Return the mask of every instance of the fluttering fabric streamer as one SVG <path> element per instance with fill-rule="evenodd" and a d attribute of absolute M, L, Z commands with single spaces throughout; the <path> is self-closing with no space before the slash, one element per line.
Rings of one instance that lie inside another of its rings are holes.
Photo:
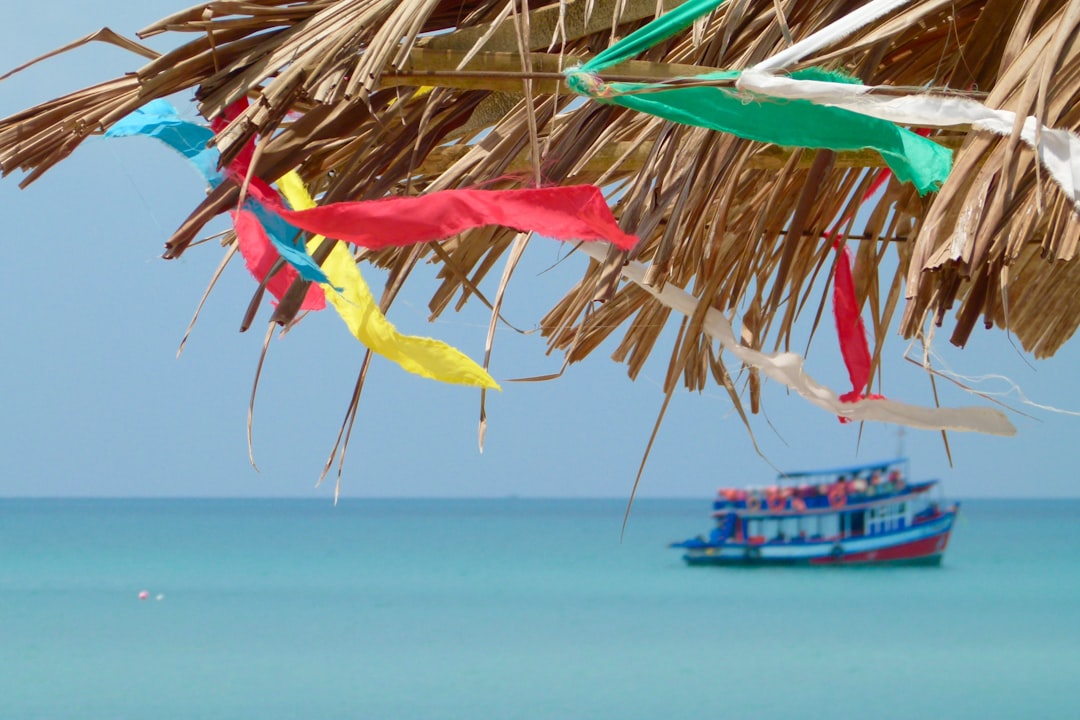
<path fill-rule="evenodd" d="M 872 362 L 865 329 L 858 307 L 851 267 L 852 263 L 851 253 L 842 241 L 840 228 L 852 220 L 851 215 L 840 219 L 825 236 L 831 238 L 838 255 L 833 282 L 833 306 L 840 349 L 852 384 L 852 390 L 839 396 L 841 402 L 855 402 L 864 398 L 863 392 L 870 383 L 870 368 Z M 889 170 L 879 170 L 861 199 L 864 203 L 883 186 L 891 174 Z M 840 416 L 841 422 L 851 422 L 846 417 Z M 881 395 L 870 395 L 871 398 L 882 399 Z M 922 134 L 929 131 L 921 128 L 917 133 Z"/>
<path fill-rule="evenodd" d="M 855 402 L 842 402 L 834 391 L 816 381 L 804 371 L 802 356 L 788 352 L 766 353 L 741 345 L 736 338 L 730 324 L 721 312 L 708 307 L 702 329 L 745 365 L 756 368 L 768 377 L 783 384 L 815 405 L 851 421 L 874 421 L 904 425 L 919 429 L 979 432 L 1003 436 L 1015 436 L 1015 428 L 1001 411 L 988 407 L 936 408 L 919 407 L 881 398 L 868 398 Z M 661 290 L 645 282 L 646 266 L 638 262 L 628 262 L 621 268 L 622 275 L 668 307 L 690 317 L 699 309 L 700 300 L 684 290 L 666 282 Z M 600 245 L 582 245 L 580 251 L 601 262 L 606 258 L 606 248 Z"/>
<path fill-rule="evenodd" d="M 867 117 L 845 110 L 802 101 L 775 102 L 762 97 L 747 102 L 747 95 L 734 89 L 704 86 L 652 91 L 661 84 L 611 82 L 604 85 L 612 95 L 596 99 L 684 124 L 713 129 L 747 139 L 789 147 L 802 147 L 842 151 L 869 148 L 876 150 L 901 180 L 912 182 L 921 194 L 937 190 L 947 177 L 952 165 L 952 151 L 891 122 Z M 697 76 L 697 80 L 737 80 L 739 72 L 723 72 Z M 795 74 L 801 77 L 836 77 L 811 68 Z M 577 90 L 575 76 L 570 76 L 570 85 Z"/>
<path fill-rule="evenodd" d="M 248 200 L 232 214 L 238 237 L 238 245 L 246 266 L 257 281 L 266 283 L 267 291 L 280 300 L 298 275 L 315 282 L 325 282 L 326 278 L 317 264 L 297 243 L 302 233 L 254 202 Z M 162 100 L 155 100 L 118 121 L 106 133 L 106 137 L 125 137 L 143 135 L 157 139 L 187 158 L 211 187 L 221 185 L 226 174 L 219 169 L 220 152 L 208 144 L 215 135 L 211 128 L 181 118 L 171 104 Z M 311 285 L 301 305 L 301 310 L 321 310 L 326 306 L 323 291 L 318 285 Z M 279 255 L 289 262 L 267 280 L 267 274 L 275 265 Z"/>
<path fill-rule="evenodd" d="M 837 261 L 834 277 L 833 305 L 837 328 L 840 349 L 852 384 L 852 391 L 839 396 L 841 402 L 853 402 L 862 398 L 862 394 L 869 383 L 871 360 L 864 327 L 857 304 L 851 267 L 851 257 L 846 247 L 838 243 L 837 248 L 840 255 Z"/>
<path fill-rule="evenodd" d="M 572 90 L 598 101 L 618 105 L 680 123 L 722 131 L 747 139 L 785 146 L 840 150 L 873 149 L 879 152 L 899 179 L 912 182 L 921 194 L 937 190 L 947 177 L 952 163 L 951 151 L 894 123 L 838 108 L 825 107 L 811 102 L 776 102 L 765 96 L 753 96 L 736 89 L 741 72 L 731 71 L 703 74 L 691 78 L 698 81 L 730 82 L 734 88 L 711 86 L 669 87 L 667 83 L 606 83 L 597 75 L 602 71 L 637 54 L 685 29 L 696 19 L 723 5 L 723 0 L 691 0 L 623 39 L 584 64 L 566 71 L 567 83 Z M 794 75 L 828 84 L 849 85 L 852 81 L 838 74 L 810 68 Z"/>
<path fill-rule="evenodd" d="M 347 246 L 336 241 L 322 267 L 330 282 L 324 288 L 328 300 L 356 339 L 372 351 L 396 363 L 406 370 L 441 382 L 494 389 L 501 389 L 492 377 L 480 366 L 460 351 L 438 340 L 401 334 L 382 313 Z M 291 171 L 277 181 L 277 186 L 293 210 L 302 210 L 316 206 L 297 173 Z M 307 242 L 308 251 L 313 252 L 324 239 L 316 235 Z"/>
<path fill-rule="evenodd" d="M 973 100 L 929 92 L 897 97 L 893 89 L 858 85 L 840 85 L 775 74 L 891 12 L 909 4 L 913 0 L 874 0 L 841 18 L 801 41 L 761 62 L 741 74 L 736 84 L 741 89 L 778 98 L 807 101 L 897 123 L 938 128 L 970 125 L 973 129 L 1010 137 L 1017 121 L 1016 113 L 993 109 Z M 1022 123 L 1020 139 L 1032 149 L 1051 176 L 1080 212 L 1080 136 L 1070 131 L 1046 127 L 1037 117 L 1027 116 Z M 891 90 L 890 96 L 872 94 L 883 89 Z"/>
<path fill-rule="evenodd" d="M 295 226 L 311 232 L 373 249 L 407 245 L 444 239 L 469 229 L 493 225 L 505 226 L 522 231 L 533 231 L 543 236 L 559 240 L 597 241 L 605 240 L 624 250 L 630 250 L 637 242 L 637 238 L 621 231 L 598 187 L 591 185 L 505 190 L 457 189 L 410 197 L 393 197 L 370 201 L 332 203 L 305 210 L 290 210 L 281 205 L 275 194 L 253 185 L 251 192 L 261 202 Z"/>
<path fill-rule="evenodd" d="M 739 88 L 761 94 L 798 102 L 810 102 L 823 107 L 831 107 L 890 122 L 938 128 L 964 126 L 1006 137 L 1012 134 L 1017 117 L 1012 111 L 990 109 L 983 104 L 970 99 L 931 93 L 894 97 L 872 94 L 878 87 L 817 82 L 811 79 L 777 76 L 754 69 L 743 72 L 736 83 Z M 1033 116 L 1027 116 L 1021 125 L 1020 139 L 1035 151 L 1039 160 L 1059 187 L 1080 211 L 1080 136 L 1070 131 L 1048 127 Z"/>
<path fill-rule="evenodd" d="M 632 58 L 690 27 L 698 18 L 703 17 L 723 5 L 726 0 L 688 0 L 650 23 L 645 25 L 601 52 L 580 68 L 583 72 L 596 73 Z"/>
<path fill-rule="evenodd" d="M 253 197 L 248 199 L 232 214 L 240 251 L 253 276 L 262 282 L 281 255 L 293 266 L 279 271 L 267 281 L 267 289 L 279 299 L 299 274 L 323 285 L 309 290 L 309 298 L 328 298 L 353 335 L 371 350 L 395 362 L 408 371 L 442 382 L 495 389 L 500 387 L 485 370 L 461 352 L 438 340 L 401 335 L 380 311 L 351 254 L 344 245 L 336 244 L 323 268 L 318 267 L 304 246 L 294 244 L 304 231 L 290 225 L 274 210 Z M 145 135 L 161 140 L 191 161 L 211 187 L 220 184 L 227 173 L 241 183 L 250 161 L 250 152 L 244 153 L 224 173 L 218 169 L 220 153 L 208 144 L 215 134 L 211 128 L 183 120 L 167 102 L 156 101 L 117 123 L 107 132 L 110 137 Z M 289 203 L 298 210 L 315 206 L 298 177 L 291 173 L 278 182 Z M 252 177 L 255 195 L 273 199 L 275 207 L 281 205 L 276 193 L 263 181 Z M 321 309 L 325 304 L 306 301 L 304 309 Z M 313 250 L 323 239 L 317 236 L 306 244 Z"/>
<path fill-rule="evenodd" d="M 220 156 L 217 149 L 208 145 L 215 135 L 210 128 L 181 118 L 171 104 L 163 100 L 154 100 L 117 121 L 104 133 L 107 138 L 146 136 L 159 140 L 188 159 L 204 179 L 211 185 L 221 184 L 222 175 L 218 168 Z"/>
<path fill-rule="evenodd" d="M 321 309 L 328 298 L 351 332 L 365 346 L 416 374 L 444 382 L 496 389 L 500 388 L 486 371 L 461 352 L 437 340 L 400 334 L 381 312 L 346 246 L 336 243 L 323 268 L 309 254 L 326 236 L 370 248 L 401 246 L 442 239 L 472 228 L 495 224 L 536 232 L 555 239 L 589 241 L 606 240 L 627 251 L 636 244 L 637 238 L 620 230 L 600 190 L 592 185 L 497 191 L 464 189 L 444 191 L 423 196 L 316 206 L 295 173 L 288 174 L 278 184 L 292 208 L 283 205 L 279 192 L 258 177 L 247 178 L 254 147 L 245 147 L 227 169 L 219 169 L 220 154 L 207 144 L 227 122 L 228 115 L 209 128 L 181 119 L 170 104 L 157 100 L 117 123 L 107 134 L 112 137 L 144 135 L 159 139 L 189 159 L 212 187 L 229 178 L 238 183 L 249 182 L 246 200 L 232 214 L 239 247 L 249 271 L 280 299 L 298 276 L 318 284 L 309 289 L 302 309 Z M 289 264 L 267 278 L 280 256 Z M 305 245 L 300 242 L 306 230 L 317 235 Z"/>
<path fill-rule="evenodd" d="M 827 26 L 754 66 L 755 71 L 771 72 L 785 69 L 805 58 L 806 56 L 823 49 L 892 12 L 910 4 L 914 0 L 870 0 Z"/>
<path fill-rule="evenodd" d="M 317 262 L 307 253 L 303 239 L 303 231 L 290 225 L 269 207 L 254 198 L 259 195 L 277 198 L 277 193 L 262 179 L 256 176 L 248 177 L 255 150 L 255 140 L 251 138 L 223 171 L 236 184 L 243 186 L 247 183 L 259 189 L 261 193 L 251 193 L 245 196 L 243 205 L 255 215 L 263 226 L 267 238 L 277 252 L 292 267 L 278 272 L 286 278 L 286 290 L 297 275 L 313 283 L 326 284 L 327 278 Z M 211 122 L 210 128 L 215 134 L 225 129 L 229 121 L 239 115 L 248 104 L 248 99 L 244 97 L 228 106 L 224 116 L 216 118 Z"/>
<path fill-rule="evenodd" d="M 521 231 L 531 231 L 552 239 L 586 241 L 606 240 L 625 250 L 631 249 L 638 240 L 620 229 L 598 187 L 589 185 L 508 190 L 451 189 L 412 197 L 392 197 L 375 200 L 336 203 L 299 210 L 285 207 L 276 191 L 260 178 L 247 176 L 255 148 L 253 140 L 245 146 L 228 168 L 229 175 L 237 183 L 249 182 L 248 191 L 258 204 L 280 218 L 310 232 L 372 249 L 379 249 L 442 240 L 467 230 L 487 226 L 505 226 Z M 248 105 L 244 98 L 226 108 L 224 116 L 214 120 L 210 129 L 219 132 Z M 317 265 L 300 246 L 297 252 L 317 270 Z"/>

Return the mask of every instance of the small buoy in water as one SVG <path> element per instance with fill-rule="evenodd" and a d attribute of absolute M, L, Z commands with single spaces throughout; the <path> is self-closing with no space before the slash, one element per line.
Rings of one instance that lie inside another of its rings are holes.
<path fill-rule="evenodd" d="M 164 600 L 165 596 L 163 593 L 160 593 L 155 596 L 155 601 L 160 601 Z"/>
<path fill-rule="evenodd" d="M 143 590 L 139 592 L 138 597 L 139 600 L 146 600 L 149 598 L 150 594 L 147 590 Z"/>

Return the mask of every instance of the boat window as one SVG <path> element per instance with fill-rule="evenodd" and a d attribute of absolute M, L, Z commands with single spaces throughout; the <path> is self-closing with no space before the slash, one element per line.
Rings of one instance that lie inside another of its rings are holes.
<path fill-rule="evenodd" d="M 833 513 L 818 516 L 819 524 L 818 534 L 825 538 L 829 538 L 834 537 L 840 534 L 839 514 Z"/>
<path fill-rule="evenodd" d="M 865 530 L 865 512 L 855 512 L 851 514 L 850 534 L 854 536 L 864 535 Z"/>

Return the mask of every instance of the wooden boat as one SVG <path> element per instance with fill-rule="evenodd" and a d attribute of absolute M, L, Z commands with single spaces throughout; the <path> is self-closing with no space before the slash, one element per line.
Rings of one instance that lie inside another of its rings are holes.
<path fill-rule="evenodd" d="M 720 488 L 713 507 L 717 526 L 710 534 L 671 544 L 685 550 L 684 559 L 689 565 L 748 565 L 803 564 L 815 565 L 896 564 L 940 565 L 958 509 L 958 503 L 945 504 L 930 496 L 938 481 L 909 482 L 907 458 L 833 469 L 781 474 L 774 486 L 744 489 Z"/>

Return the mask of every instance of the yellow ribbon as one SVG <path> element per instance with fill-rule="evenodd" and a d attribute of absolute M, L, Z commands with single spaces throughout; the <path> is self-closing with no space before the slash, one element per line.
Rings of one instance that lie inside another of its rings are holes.
<path fill-rule="evenodd" d="M 322 268 L 330 282 L 322 285 L 328 301 L 342 318 L 352 334 L 370 350 L 398 364 L 407 371 L 442 382 L 501 390 L 500 386 L 484 369 L 463 353 L 449 345 L 435 339 L 401 334 L 380 310 L 353 257 L 345 243 L 336 241 Z M 298 174 L 291 171 L 277 181 L 277 185 L 293 210 L 313 208 L 315 204 Z M 323 240 L 323 236 L 314 236 L 307 243 L 308 252 L 313 253 Z"/>

